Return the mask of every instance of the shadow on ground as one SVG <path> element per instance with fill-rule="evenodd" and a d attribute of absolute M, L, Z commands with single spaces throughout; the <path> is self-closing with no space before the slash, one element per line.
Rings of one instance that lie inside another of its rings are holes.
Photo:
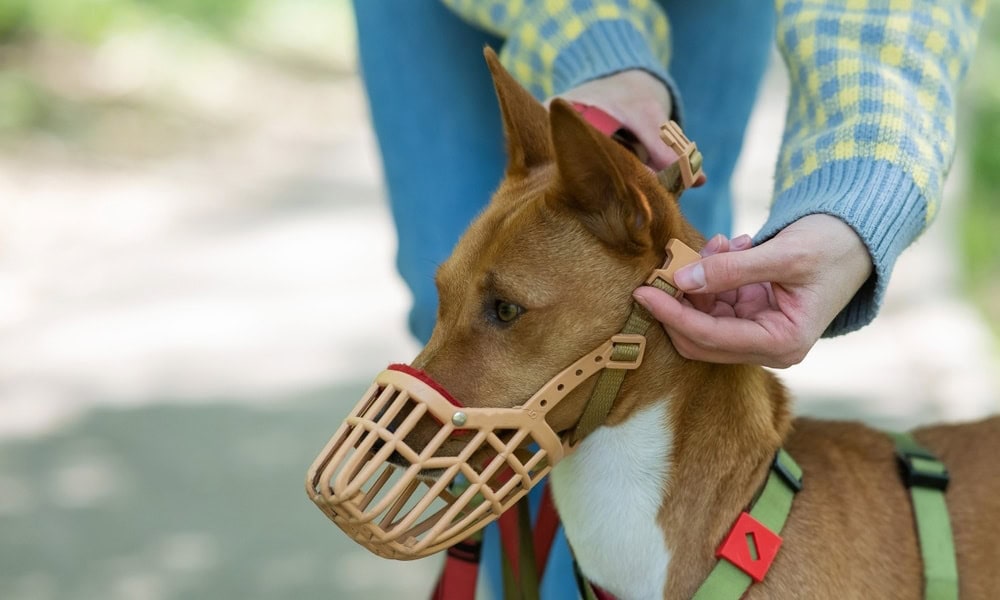
<path fill-rule="evenodd" d="M 308 500 L 302 488 L 305 471 L 346 410 L 364 391 L 366 383 L 340 385 L 286 402 L 257 409 L 228 404 L 158 405 L 129 410 L 99 409 L 54 435 L 0 443 L 0 585 L 0 599 L 23 600 L 58 598 L 106 600 L 333 598 L 395 599 L 425 596 L 438 567 L 435 559 L 411 563 L 378 562 L 334 527 Z"/>

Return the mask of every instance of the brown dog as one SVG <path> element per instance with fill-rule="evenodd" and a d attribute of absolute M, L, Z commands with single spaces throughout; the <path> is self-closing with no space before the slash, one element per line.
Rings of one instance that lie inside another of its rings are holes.
<path fill-rule="evenodd" d="M 783 446 L 803 468 L 805 482 L 782 533 L 783 547 L 763 582 L 750 587 L 747 598 L 922 598 L 923 568 L 909 495 L 899 477 L 893 443 L 887 435 L 860 424 L 791 418 L 787 393 L 774 375 L 757 366 L 708 364 L 686 360 L 677 353 L 660 327 L 649 330 L 644 363 L 627 377 L 606 422 L 552 471 L 553 491 L 568 538 L 585 576 L 621 598 L 690 598 L 717 562 L 714 551 L 765 479 L 775 450 Z M 506 176 L 488 207 L 465 234 L 436 277 L 441 300 L 438 323 L 428 344 L 413 363 L 470 407 L 511 407 L 521 404 L 554 375 L 620 329 L 632 306 L 631 294 L 664 259 L 664 244 L 674 237 L 697 249 L 704 241 L 680 214 L 676 200 L 638 160 L 591 128 L 565 103 L 556 99 L 548 112 L 512 79 L 487 50 L 502 111 L 509 158 Z M 1000 417 L 976 423 L 929 427 L 914 434 L 948 466 L 951 476 L 947 499 L 956 548 L 962 598 L 992 598 L 1000 592 Z M 547 420 L 558 433 L 573 430 L 594 385 L 589 380 L 551 411 Z"/>

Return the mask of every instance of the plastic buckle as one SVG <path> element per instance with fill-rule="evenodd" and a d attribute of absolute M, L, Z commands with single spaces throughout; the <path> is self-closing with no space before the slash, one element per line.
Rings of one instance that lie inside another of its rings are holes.
<path fill-rule="evenodd" d="M 751 577 L 756 582 L 761 582 L 768 571 L 782 543 L 782 538 L 744 511 L 739 517 L 717 550 L 716 558 L 724 558 Z"/>
<path fill-rule="evenodd" d="M 897 450 L 896 456 L 900 465 L 900 473 L 905 485 L 909 488 L 914 486 L 942 491 L 946 491 L 950 480 L 949 473 L 943 464 L 934 456 L 925 452 L 915 451 Z M 941 467 L 939 471 L 927 467 L 921 462 L 931 462 Z"/>
<path fill-rule="evenodd" d="M 801 478 L 794 475 L 780 459 L 781 450 L 779 449 L 776 453 L 772 463 L 771 470 L 781 477 L 782 480 L 796 493 L 802 490 L 802 482 Z"/>
<path fill-rule="evenodd" d="M 678 156 L 679 170 L 684 190 L 692 187 L 702 173 L 701 165 L 693 166 L 692 159 L 697 152 L 697 147 L 683 132 L 678 124 L 671 120 L 661 126 L 660 131 L 661 140 L 674 150 Z"/>
<path fill-rule="evenodd" d="M 637 368 L 641 365 L 644 355 L 646 344 L 646 338 L 640 334 L 616 334 L 610 338 L 611 344 L 611 349 L 609 354 L 609 360 L 605 363 L 605 367 L 613 369 L 633 370 Z M 629 362 L 612 360 L 610 357 L 610 353 L 613 353 L 616 345 L 632 344 L 639 346 L 636 358 Z"/>
<path fill-rule="evenodd" d="M 683 293 L 675 284 L 673 276 L 676 271 L 685 266 L 701 259 L 701 255 L 676 238 L 671 238 L 666 245 L 666 260 L 663 267 L 654 270 L 645 281 L 645 285 L 650 285 L 658 279 L 663 281 L 674 290 L 673 296 L 678 299 Z"/>

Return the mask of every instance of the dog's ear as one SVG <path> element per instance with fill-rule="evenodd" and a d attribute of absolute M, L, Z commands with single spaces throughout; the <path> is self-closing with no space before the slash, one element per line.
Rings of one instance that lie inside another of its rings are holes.
<path fill-rule="evenodd" d="M 492 75 L 500 108 L 508 155 L 507 175 L 522 175 L 532 168 L 551 161 L 552 155 L 548 133 L 548 116 L 544 106 L 511 76 L 501 64 L 495 52 L 488 45 L 484 50 L 484 55 Z"/>
<path fill-rule="evenodd" d="M 627 154 L 626 150 L 588 125 L 569 104 L 557 98 L 550 106 L 551 135 L 559 176 L 557 193 L 553 199 L 567 206 L 578 216 L 585 227 L 608 246 L 630 255 L 638 254 L 651 247 L 656 236 L 652 229 L 662 216 L 655 213 L 648 200 L 637 184 L 637 179 L 644 174 L 638 171 L 645 168 Z"/>

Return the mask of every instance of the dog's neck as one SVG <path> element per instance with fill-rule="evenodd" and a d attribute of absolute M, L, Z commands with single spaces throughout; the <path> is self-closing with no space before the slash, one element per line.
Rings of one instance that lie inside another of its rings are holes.
<path fill-rule="evenodd" d="M 778 380 L 762 368 L 743 365 L 715 365 L 684 360 L 674 352 L 661 328 L 650 332 L 645 364 L 628 375 L 607 423 L 581 442 L 575 453 L 563 460 L 552 472 L 553 492 L 569 540 L 586 577 L 622 598 L 661 598 L 665 589 L 690 591 L 714 564 L 713 549 L 764 479 L 770 460 L 790 427 L 786 395 Z M 637 571 L 664 574 L 656 581 L 632 576 Z"/>

